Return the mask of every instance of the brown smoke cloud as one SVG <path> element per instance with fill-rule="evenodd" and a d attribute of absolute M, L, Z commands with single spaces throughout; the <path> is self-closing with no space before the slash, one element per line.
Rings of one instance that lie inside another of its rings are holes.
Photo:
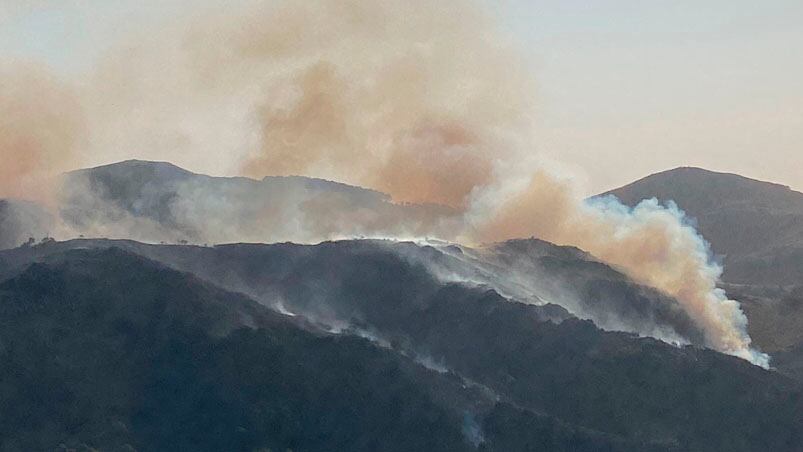
<path fill-rule="evenodd" d="M 544 172 L 538 172 L 531 179 L 529 184 L 502 203 L 476 231 L 478 239 L 490 241 L 533 235 L 555 243 L 576 246 L 621 269 L 637 281 L 656 288 L 676 298 L 687 313 L 704 332 L 709 345 L 713 348 L 733 354 L 766 366 L 767 356 L 750 349 L 750 339 L 746 331 L 747 320 L 736 301 L 730 300 L 716 285 L 723 269 L 711 261 L 708 245 L 685 220 L 684 214 L 672 205 L 665 207 L 652 200 L 646 200 L 633 209 L 627 208 L 614 199 L 599 199 L 589 203 L 572 194 L 570 185 Z"/>
<path fill-rule="evenodd" d="M 447 204 L 463 214 L 463 226 L 449 229 L 445 238 L 482 242 L 534 235 L 562 244 L 576 245 L 613 264 L 637 280 L 673 295 L 703 330 L 711 347 L 766 365 L 766 357 L 751 350 L 744 316 L 737 305 L 715 287 L 721 270 L 710 261 L 706 244 L 684 220 L 680 212 L 648 202 L 631 211 L 611 201 L 587 205 L 566 184 L 543 170 L 534 152 L 535 82 L 513 48 L 505 43 L 482 10 L 469 0 L 430 1 L 420 0 L 312 0 L 253 6 L 239 12 L 220 11 L 174 24 L 157 37 L 131 37 L 105 58 L 90 79 L 82 99 L 88 110 L 92 151 L 96 159 L 108 161 L 132 156 L 172 161 L 192 169 L 225 168 L 251 176 L 304 174 L 365 186 L 389 193 L 396 202 Z M 63 167 L 82 134 L 71 95 L 40 80 L 0 93 L 0 111 L 11 115 L 0 127 L 0 147 L 13 153 L 1 175 L 51 172 Z M 359 217 L 334 218 L 325 208 L 320 216 L 306 211 L 304 219 L 330 232 L 331 225 Z M 19 189 L 23 182 L 12 182 L 7 189 Z"/>
<path fill-rule="evenodd" d="M 206 86 L 249 86 L 257 95 L 252 99 L 259 138 L 258 149 L 246 157 L 241 171 L 252 176 L 305 174 L 367 186 L 392 194 L 395 201 L 444 204 L 466 208 L 471 190 L 491 183 L 496 161 L 513 151 L 503 135 L 524 130 L 531 120 L 533 84 L 522 62 L 495 37 L 488 19 L 468 2 L 378 1 L 338 1 L 285 2 L 281 7 L 258 7 L 239 17 L 196 24 L 185 43 L 190 53 L 192 67 Z"/>
<path fill-rule="evenodd" d="M 503 47 L 483 15 L 468 2 L 371 2 L 357 0 L 344 2 L 307 2 L 302 6 L 292 4 L 235 22 L 237 32 L 223 30 L 203 35 L 232 36 L 218 51 L 225 55 L 223 67 L 274 66 L 282 68 L 279 74 L 261 78 L 262 91 L 269 94 L 259 105 L 260 150 L 245 161 L 244 172 L 252 175 L 315 174 L 384 190 L 400 201 L 441 203 L 466 210 L 467 229 L 458 235 L 479 240 L 497 240 L 534 235 L 562 244 L 576 245 L 617 266 L 637 280 L 673 295 L 704 331 L 711 347 L 761 362 L 766 358 L 751 351 L 745 318 L 738 306 L 715 287 L 721 270 L 710 262 L 706 245 L 678 212 L 648 203 L 631 212 L 616 204 L 588 206 L 566 186 L 544 172 L 536 172 L 527 188 L 518 192 L 507 187 L 513 175 L 522 173 L 533 144 L 527 141 L 532 113 L 534 84 L 510 50 Z M 524 137 L 524 146 L 508 137 Z"/>
<path fill-rule="evenodd" d="M 84 122 L 80 101 L 71 88 L 58 80 L 41 67 L 21 63 L 5 65 L 0 64 L 0 197 L 10 197 L 50 202 L 52 179 L 60 173 L 75 166 L 78 148 L 84 136 Z"/>

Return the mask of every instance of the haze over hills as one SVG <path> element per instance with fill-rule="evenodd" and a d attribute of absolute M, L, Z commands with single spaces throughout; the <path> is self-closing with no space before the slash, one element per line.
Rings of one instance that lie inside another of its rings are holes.
<path fill-rule="evenodd" d="M 332 182 L 302 177 L 267 177 L 260 181 L 246 178 L 221 178 L 195 174 L 167 163 L 131 160 L 110 165 L 70 172 L 63 176 L 58 204 L 58 227 L 61 238 L 77 236 L 127 238 L 154 243 L 214 243 L 238 241 L 266 242 L 279 241 L 315 242 L 329 238 L 362 236 L 419 237 L 429 233 L 451 235 L 466 226 L 457 211 L 434 205 L 398 204 L 382 193 Z M 680 305 L 669 297 L 662 298 L 658 293 L 623 296 L 617 286 L 624 276 L 599 270 L 593 257 L 581 266 L 576 266 L 584 259 L 575 259 L 568 266 L 560 259 L 547 262 L 536 261 L 539 250 L 523 241 L 519 251 L 512 241 L 504 247 L 487 248 L 480 253 L 465 253 L 459 257 L 470 263 L 471 272 L 463 272 L 463 277 L 488 283 L 507 294 L 526 300 L 547 298 L 568 308 L 574 315 L 594 320 L 598 326 L 610 330 L 633 332 L 677 343 L 708 344 L 709 337 L 702 339 L 700 318 L 689 319 L 687 314 L 700 309 Z M 603 302 L 587 303 L 593 293 Z M 27 233 L 19 232 L 17 238 L 27 237 Z M 645 305 L 637 300 L 653 300 Z M 586 274 L 596 275 L 588 282 Z M 722 325 L 707 325 L 718 330 Z"/>
<path fill-rule="evenodd" d="M 422 231 L 435 232 L 449 224 L 449 217 L 456 213 L 444 206 L 393 203 L 388 195 L 376 191 L 325 180 L 298 176 L 282 177 L 268 177 L 258 180 L 242 177 L 214 177 L 192 173 L 168 163 L 131 160 L 100 167 L 70 172 L 64 175 L 61 186 L 60 215 L 68 226 L 87 235 L 135 239 L 153 242 L 186 240 L 195 243 L 216 243 L 236 241 L 268 242 L 289 240 L 300 242 L 318 241 L 322 239 L 365 235 L 408 236 L 422 235 Z"/>
<path fill-rule="evenodd" d="M 134 238 L 151 242 L 91 238 L 37 243 L 0 251 L 0 354 L 14 372 L 3 375 L 2 407 L 21 406 L 27 414 L 3 432 L 6 450 L 45 449 L 58 442 L 76 448 L 251 450 L 255 448 L 322 450 L 335 443 L 346 450 L 657 450 L 801 450 L 801 433 L 803 348 L 797 328 L 800 292 L 794 285 L 772 289 L 768 284 L 725 284 L 725 288 L 743 302 L 750 320 L 748 327 L 762 350 L 772 351 L 774 369 L 768 371 L 710 349 L 704 326 L 676 299 L 636 281 L 621 270 L 580 249 L 531 238 L 474 246 L 435 240 L 344 240 L 308 245 L 290 243 L 201 246 L 203 239 L 245 236 L 261 242 L 295 233 L 308 238 L 340 230 L 339 219 L 357 230 L 379 235 L 449 224 L 453 209 L 431 205 L 398 204 L 379 192 L 307 177 L 218 178 L 195 174 L 166 163 L 131 161 L 65 174 L 57 222 L 36 204 L 7 203 L 5 222 L 16 227 L 16 240 L 50 230 L 60 221 L 69 234 Z M 662 201 L 691 195 L 701 213 L 713 205 L 757 216 L 762 212 L 794 212 L 795 199 L 760 184 L 756 210 L 750 208 L 752 181 L 695 170 L 691 177 L 680 170 L 682 185 L 711 186 L 717 197 L 730 194 L 729 184 L 746 184 L 738 197 L 720 202 L 692 191 L 672 193 L 673 182 L 650 183 Z M 91 382 L 108 381 L 105 390 L 93 393 Z M 40 400 L 12 395 L 42 393 Z M 330 413 L 361 412 L 343 419 Z"/>
<path fill-rule="evenodd" d="M 0 249 L 14 248 L 25 242 L 31 237 L 42 238 L 48 236 L 52 231 L 56 221 L 49 212 L 41 206 L 32 202 L 10 199 L 0 199 Z"/>
<path fill-rule="evenodd" d="M 394 203 L 389 196 L 372 190 L 307 177 L 223 178 L 196 174 L 167 163 L 132 160 L 110 165 L 70 172 L 63 176 L 56 221 L 33 203 L 7 203 L 4 225 L 6 247 L 13 246 L 44 232 L 67 238 L 76 236 L 126 238 L 155 243 L 216 243 L 238 241 L 261 242 L 285 241 L 310 242 L 342 237 L 419 237 L 433 233 L 451 234 L 462 226 L 458 212 L 443 206 Z M 460 259 L 471 260 L 472 273 L 463 277 L 489 282 L 500 291 L 522 299 L 548 299 L 569 308 L 574 315 L 594 320 L 598 326 L 610 330 L 635 332 L 673 342 L 705 344 L 697 327 L 674 302 L 653 303 L 647 307 L 634 301 L 640 299 L 658 300 L 661 296 L 625 297 L 616 288 L 617 278 L 594 278 L 592 283 L 583 280 L 585 269 L 573 263 L 563 270 L 559 259 L 546 264 L 532 261 L 538 247 L 524 246 L 519 253 L 511 241 L 503 248 L 488 248 L 480 255 L 463 254 Z M 750 214 L 752 229 L 761 231 L 761 213 L 776 205 L 775 210 L 791 216 L 801 208 L 795 192 L 734 176 L 682 169 L 663 177 L 657 175 L 614 192 L 631 204 L 642 196 L 655 196 L 662 200 L 676 198 L 693 206 L 689 213 L 705 215 L 716 204 L 726 219 Z M 767 333 L 783 311 L 761 309 L 766 303 L 750 303 L 757 316 L 752 329 L 761 337 L 760 346 L 774 350 L 798 343 L 798 334 L 786 328 L 769 339 Z M 728 255 L 726 276 L 747 265 L 747 273 L 754 276 L 753 254 Z M 700 220 L 702 233 L 711 235 L 710 228 L 726 228 L 716 215 L 713 220 Z M 605 303 L 577 303 L 592 294 L 615 293 L 620 296 L 599 296 Z M 592 261 L 582 265 L 599 274 Z M 719 241 L 713 239 L 715 252 L 719 250 Z M 542 275 L 534 285 L 532 274 Z M 791 275 L 797 267 L 784 268 Z M 646 188 L 664 189 L 663 194 Z M 783 248 L 794 256 L 793 248 Z M 759 207 L 751 208 L 753 198 Z M 775 283 L 770 277 L 764 283 Z M 764 296 L 763 291 L 751 295 Z"/>
<path fill-rule="evenodd" d="M 716 289 L 718 269 L 711 261 L 695 229 L 683 225 L 678 213 L 655 204 L 628 211 L 622 206 L 593 206 L 568 198 L 564 187 L 556 186 L 557 193 L 534 185 L 527 190 L 537 196 L 519 209 L 501 211 L 481 200 L 456 208 L 427 204 L 395 203 L 390 197 L 374 191 L 321 180 L 302 177 L 268 177 L 259 181 L 246 178 L 223 178 L 194 174 L 164 162 L 129 161 L 64 174 L 56 201 L 56 237 L 104 237 L 133 239 L 153 243 L 299 242 L 312 243 L 331 239 L 361 237 L 408 239 L 437 236 L 455 242 L 474 243 L 537 235 L 562 243 L 582 246 L 636 281 L 670 295 L 702 331 L 707 346 L 767 366 L 769 357 L 751 346 L 746 319 L 738 304 Z M 645 323 L 622 321 L 619 314 L 575 309 L 575 314 L 595 319 L 605 328 L 636 332 L 682 344 L 689 339 L 650 320 Z M 652 242 L 661 252 L 642 253 L 642 243 Z M 558 184 L 545 176 L 536 183 Z M 648 310 L 646 318 L 655 313 Z"/>

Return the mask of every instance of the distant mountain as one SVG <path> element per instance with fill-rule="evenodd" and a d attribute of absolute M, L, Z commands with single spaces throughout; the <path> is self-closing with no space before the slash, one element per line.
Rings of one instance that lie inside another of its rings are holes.
<path fill-rule="evenodd" d="M 132 160 L 104 166 L 66 173 L 63 179 L 60 202 L 61 216 L 68 226 L 89 236 L 100 237 L 129 238 L 152 242 L 222 243 L 237 241 L 262 242 L 290 241 L 307 242 L 347 236 L 374 235 L 414 236 L 446 227 L 455 212 L 443 206 L 399 204 L 392 202 L 389 196 L 372 190 L 324 180 L 298 176 L 282 177 L 268 177 L 258 180 L 241 177 L 214 177 L 192 173 L 168 163 Z"/>
<path fill-rule="evenodd" d="M 625 204 L 633 206 L 644 199 L 655 198 L 662 202 L 673 201 L 693 219 L 702 235 L 710 242 L 715 253 L 724 257 L 725 267 L 724 280 L 731 283 L 768 284 L 803 284 L 803 194 L 781 185 L 754 180 L 733 174 L 719 173 L 696 168 L 678 168 L 652 175 L 628 185 L 607 192 L 602 195 L 614 195 Z"/>
<path fill-rule="evenodd" d="M 138 449 L 201 449 L 250 450 L 260 447 L 300 450 L 375 450 L 595 450 L 796 451 L 803 442 L 803 401 L 798 384 L 742 360 L 697 347 L 679 347 L 625 333 L 605 332 L 555 306 L 523 304 L 455 274 L 450 280 L 446 269 L 483 272 L 491 267 L 463 265 L 482 254 L 488 265 L 503 265 L 504 256 L 528 254 L 538 263 L 543 258 L 582 268 L 587 257 L 580 251 L 535 241 L 503 244 L 491 251 L 379 241 L 342 241 L 311 246 L 293 245 L 164 246 L 118 241 L 75 240 L 0 251 L 0 339 L 5 375 L 0 406 L 23 408 L 30 413 L 0 435 L 9 445 L 40 445 L 48 438 L 91 446 L 129 444 Z M 246 296 L 273 310 L 262 312 Z M 586 274 L 613 272 L 586 267 Z M 41 393 L 41 398 L 14 396 Z"/>

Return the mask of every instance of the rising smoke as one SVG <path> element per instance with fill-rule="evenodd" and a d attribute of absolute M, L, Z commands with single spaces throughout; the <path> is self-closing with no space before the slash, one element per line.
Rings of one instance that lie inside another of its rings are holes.
<path fill-rule="evenodd" d="M 71 87 L 52 76 L 46 69 L 30 64 L 4 62 L 0 60 L 0 196 L 32 199 L 52 205 L 50 182 L 54 176 L 66 170 L 72 169 L 77 162 L 77 153 L 85 137 L 85 126 L 81 101 Z"/>
<path fill-rule="evenodd" d="M 631 210 L 613 198 L 603 198 L 586 202 L 571 194 L 571 188 L 550 175 L 538 172 L 527 187 L 507 199 L 481 228 L 479 235 L 483 240 L 501 240 L 506 238 L 534 235 L 555 243 L 574 245 L 623 270 L 635 280 L 658 289 L 676 298 L 690 316 L 705 333 L 708 344 L 712 347 L 764 365 L 768 365 L 767 356 L 750 349 L 750 338 L 746 331 L 747 320 L 736 301 L 728 299 L 724 292 L 716 287 L 723 268 L 712 261 L 709 246 L 674 205 L 662 206 L 655 200 L 645 200 Z"/>
<path fill-rule="evenodd" d="M 533 135 L 535 81 L 513 47 L 502 40 L 483 11 L 469 1 L 380 0 L 311 1 L 252 6 L 241 11 L 199 15 L 168 28 L 158 39 L 132 37 L 105 58 L 85 85 L 82 101 L 88 116 L 90 154 L 100 161 L 132 156 L 165 158 L 190 167 L 227 167 L 249 176 L 305 174 L 370 187 L 390 194 L 396 203 L 441 203 L 460 212 L 461 226 L 432 232 L 416 228 L 418 234 L 434 233 L 448 239 L 475 243 L 534 235 L 557 243 L 575 245 L 615 265 L 636 280 L 674 296 L 703 332 L 710 347 L 766 365 L 767 357 L 752 350 L 743 312 L 715 286 L 722 270 L 711 261 L 707 245 L 676 209 L 647 201 L 631 211 L 611 200 L 584 203 L 567 183 L 545 171 L 538 159 Z M 35 89 L 48 95 L 26 99 L 22 85 L 0 92 L 0 112 L 15 112 L 0 127 L 4 167 L 5 193 L 27 187 L 25 179 L 44 168 L 49 172 L 72 165 L 75 147 L 85 133 L 73 98 L 49 85 Z M 335 221 L 331 209 L 306 210 L 302 229 L 323 232 L 321 238 L 329 238 L 342 224 L 360 222 L 359 217 L 343 216 Z M 170 214 L 203 228 L 201 215 L 179 197 Z M 361 228 L 365 235 L 393 233 L 385 228 Z M 215 198 L 210 205 L 226 202 Z"/>

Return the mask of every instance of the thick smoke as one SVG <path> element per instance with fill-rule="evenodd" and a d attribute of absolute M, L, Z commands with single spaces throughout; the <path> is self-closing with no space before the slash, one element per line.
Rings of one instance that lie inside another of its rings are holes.
<path fill-rule="evenodd" d="M 705 333 L 708 344 L 715 349 L 727 352 L 766 366 L 768 362 L 767 356 L 750 349 L 750 338 L 746 331 L 747 320 L 736 301 L 728 299 L 724 292 L 716 287 L 722 268 L 712 261 L 709 246 L 674 205 L 660 206 L 656 200 L 645 200 L 633 209 L 626 207 L 613 198 L 604 198 L 586 202 L 575 196 L 568 185 L 545 173 L 539 171 L 531 180 L 528 186 L 507 198 L 478 232 L 480 239 L 493 240 L 532 235 L 560 244 L 570 244 L 586 250 L 601 259 L 620 268 L 637 281 L 656 288 L 676 298 L 690 316 Z"/>
<path fill-rule="evenodd" d="M 291 3 L 278 9 L 253 13 L 239 20 L 205 29 L 197 36 L 230 37 L 217 46 L 212 60 L 196 48 L 211 45 L 207 38 L 192 42 L 207 78 L 219 83 L 231 76 L 231 72 L 215 73 L 214 67 L 264 71 L 257 79 L 265 98 L 256 104 L 261 151 L 248 159 L 244 168 L 247 174 L 315 174 L 370 186 L 390 193 L 398 201 L 442 203 L 463 208 L 470 223 L 462 235 L 487 241 L 534 235 L 563 244 L 574 244 L 623 269 L 637 280 L 674 295 L 704 331 L 711 347 L 760 362 L 764 358 L 751 352 L 745 317 L 737 305 L 715 287 L 721 268 L 711 263 L 707 246 L 677 210 L 646 202 L 630 212 L 613 201 L 584 204 L 571 190 L 546 173 L 536 173 L 527 189 L 500 199 L 500 195 L 510 190 L 508 166 L 525 163 L 529 148 L 510 138 L 528 138 L 534 85 L 510 50 L 501 45 L 484 18 L 469 5 L 458 2 L 444 2 L 352 1 Z"/>
<path fill-rule="evenodd" d="M 369 187 L 389 193 L 395 202 L 438 203 L 456 209 L 463 218 L 460 227 L 427 231 L 417 227 L 416 234 L 434 233 L 448 239 L 477 242 L 535 235 L 562 244 L 576 245 L 615 265 L 635 279 L 673 295 L 702 330 L 711 347 L 766 365 L 767 357 L 751 350 L 744 314 L 716 286 L 721 269 L 711 262 L 706 244 L 677 210 L 646 202 L 631 211 L 610 200 L 586 204 L 571 189 L 539 166 L 533 134 L 535 84 L 524 64 L 498 34 L 482 11 L 468 0 L 435 2 L 420 0 L 312 0 L 251 7 L 236 13 L 198 14 L 154 38 L 132 38 L 104 59 L 88 85 L 84 101 L 89 115 L 92 154 L 106 161 L 132 156 L 168 159 L 192 168 L 220 168 L 254 176 L 305 174 Z M 33 134 L 5 124 L 0 125 L 1 146 L 6 149 L 32 149 L 36 160 L 17 164 L 23 174 L 36 170 L 62 149 L 69 151 L 81 136 L 69 97 L 46 88 L 49 97 L 57 97 L 56 103 L 22 102 L 22 115 L 10 110 Z M 332 210 L 308 204 L 303 218 L 280 218 L 282 222 L 302 221 L 304 230 L 332 232 L 339 224 L 359 222 L 359 217 L 333 215 Z M 204 227 L 204 212 L 179 200 L 169 206 L 171 218 Z M 16 103 L 18 92 L 0 94 L 0 114 Z M 227 202 L 221 198 L 210 201 L 209 206 Z M 366 235 L 384 232 L 363 228 Z"/>
<path fill-rule="evenodd" d="M 466 2 L 384 1 L 317 1 L 255 6 L 239 13 L 222 13 L 177 26 L 154 42 L 126 43 L 119 52 L 105 59 L 92 83 L 97 123 L 105 125 L 97 134 L 97 142 L 128 150 L 149 149 L 160 160 L 168 159 L 185 167 L 203 170 L 225 155 L 238 164 L 238 172 L 252 176 L 304 174 L 373 188 L 391 194 L 396 202 L 435 203 L 465 207 L 472 190 L 492 183 L 497 160 L 506 160 L 517 149 L 508 142 L 530 128 L 534 87 L 522 62 L 496 37 L 486 17 Z"/>
<path fill-rule="evenodd" d="M 63 171 L 73 168 L 76 163 L 76 153 L 84 138 L 84 118 L 80 100 L 71 88 L 51 75 L 43 68 L 27 64 L 5 64 L 0 60 L 0 197 L 25 198 L 50 203 L 50 199 L 53 178 Z"/>
<path fill-rule="evenodd" d="M 487 59 L 500 51 L 488 37 L 487 25 L 472 11 L 456 15 L 448 6 L 424 7 L 418 2 L 379 2 L 369 5 L 354 2 L 336 3 L 312 4 L 313 14 L 293 8 L 283 10 L 275 20 L 291 20 L 288 16 L 327 24 L 314 29 L 293 52 L 284 55 L 272 46 L 249 46 L 252 36 L 232 53 L 248 51 L 250 58 L 296 67 L 268 86 L 270 91 L 287 91 L 287 102 L 278 105 L 270 100 L 260 110 L 262 151 L 247 162 L 245 170 L 253 175 L 271 172 L 282 174 L 321 173 L 341 180 L 345 178 L 392 194 L 397 201 L 441 203 L 461 207 L 473 188 L 491 183 L 494 159 L 502 150 L 496 129 L 506 129 L 525 112 L 524 80 L 515 80 L 515 69 L 508 74 L 492 67 L 497 64 L 510 67 L 511 61 L 499 56 Z M 271 30 L 258 42 L 271 42 L 289 38 L 294 31 L 271 21 L 252 28 Z M 459 49 L 477 49 L 468 53 Z"/>

